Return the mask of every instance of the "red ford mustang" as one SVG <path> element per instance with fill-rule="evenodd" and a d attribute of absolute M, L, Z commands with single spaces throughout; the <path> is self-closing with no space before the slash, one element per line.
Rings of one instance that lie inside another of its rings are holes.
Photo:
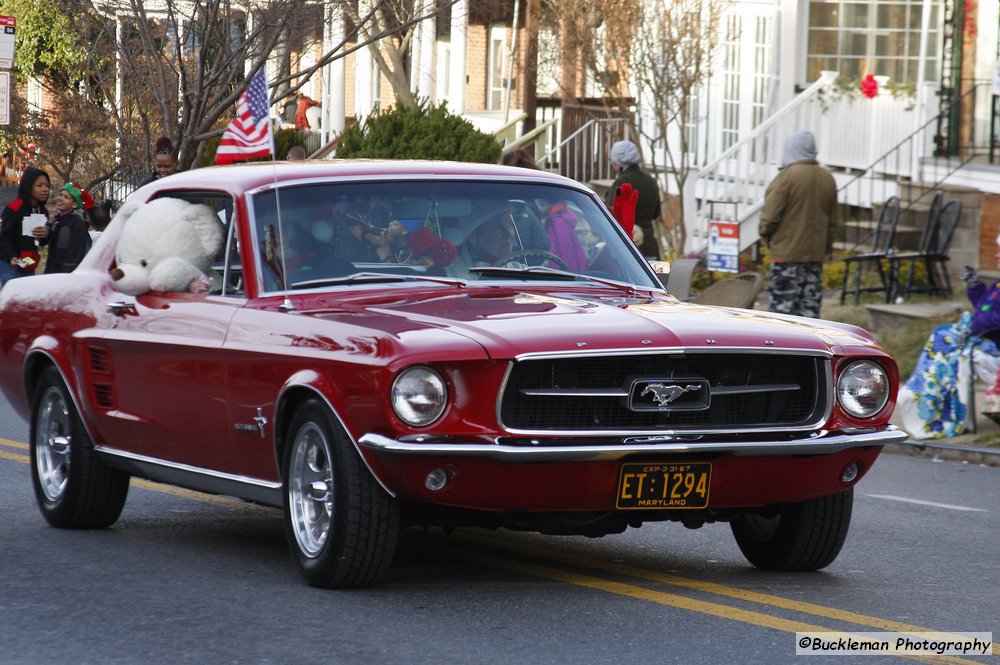
<path fill-rule="evenodd" d="M 906 438 L 889 423 L 898 384 L 897 364 L 862 329 L 842 324 L 679 302 L 663 290 L 656 276 L 593 192 L 563 177 L 523 169 L 451 163 L 326 162 L 203 168 L 159 180 L 135 193 L 129 204 L 168 197 L 206 206 L 217 217 L 222 237 L 209 292 L 122 293 L 113 277 L 117 243 L 130 222 L 119 214 L 75 272 L 12 280 L 0 292 L 0 386 L 11 403 L 30 419 L 33 486 L 44 519 L 62 528 L 103 528 L 117 521 L 133 475 L 282 508 L 292 558 L 308 583 L 328 588 L 370 585 L 389 570 L 400 529 L 411 524 L 497 527 L 598 536 L 654 521 L 729 522 L 740 548 L 753 565 L 775 570 L 816 570 L 835 560 L 849 528 L 853 489 L 886 445 Z"/>

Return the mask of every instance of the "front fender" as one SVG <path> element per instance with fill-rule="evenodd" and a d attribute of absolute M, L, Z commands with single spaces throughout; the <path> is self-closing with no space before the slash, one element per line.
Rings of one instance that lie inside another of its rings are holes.
<path fill-rule="evenodd" d="M 341 414 L 343 410 L 343 396 L 337 385 L 317 370 L 305 369 L 292 374 L 283 384 L 278 394 L 275 404 L 273 425 L 275 461 L 280 476 L 284 481 L 284 471 L 282 462 L 286 443 L 286 430 L 296 408 L 304 401 L 312 397 L 316 397 L 325 403 L 345 435 L 349 439 L 368 470 L 388 494 L 396 496 L 376 473 L 370 465 L 359 444 Z"/>

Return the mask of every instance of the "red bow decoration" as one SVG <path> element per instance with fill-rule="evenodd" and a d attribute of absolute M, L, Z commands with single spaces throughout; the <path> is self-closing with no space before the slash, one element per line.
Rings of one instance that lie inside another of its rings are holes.
<path fill-rule="evenodd" d="M 630 183 L 624 183 L 615 190 L 612 206 L 612 211 L 613 215 L 628 235 L 631 238 L 635 222 L 635 210 L 639 193 Z"/>
<path fill-rule="evenodd" d="M 440 267 L 446 267 L 452 263 L 459 253 L 455 245 L 446 239 L 440 238 L 431 249 L 428 255 L 434 262 L 434 264 Z"/>
<path fill-rule="evenodd" d="M 873 75 L 871 74 L 867 74 L 860 83 L 860 87 L 862 94 L 868 98 L 874 98 L 878 93 L 878 84 Z"/>
<path fill-rule="evenodd" d="M 428 256 L 438 267 L 447 267 L 458 255 L 458 250 L 452 243 L 445 239 L 436 237 L 428 227 L 421 227 L 409 235 L 407 242 L 409 248 L 415 256 Z"/>

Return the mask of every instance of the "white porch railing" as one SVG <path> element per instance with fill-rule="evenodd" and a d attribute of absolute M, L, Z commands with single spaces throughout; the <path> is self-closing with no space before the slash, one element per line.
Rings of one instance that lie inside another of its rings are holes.
<path fill-rule="evenodd" d="M 913 98 L 905 95 L 894 95 L 887 88 L 885 79 L 879 79 L 879 95 L 870 99 L 837 88 L 835 72 L 824 72 L 820 78 L 788 104 L 766 120 L 745 138 L 707 164 L 687 184 L 685 218 L 689 241 L 688 251 L 702 251 L 706 247 L 708 217 L 713 207 L 719 221 L 740 221 L 740 244 L 742 250 L 758 240 L 757 225 L 766 187 L 777 174 L 785 138 L 797 130 L 811 130 L 816 136 L 819 161 L 833 171 L 840 187 L 861 171 L 870 171 L 865 177 L 871 188 L 855 188 L 850 196 L 842 194 L 840 202 L 869 208 L 898 193 L 898 178 L 913 176 L 922 156 L 932 154 L 932 136 L 923 135 L 920 142 L 906 140 L 918 127 Z M 933 91 L 929 87 L 923 91 L 925 100 L 933 100 Z M 727 205 L 708 206 L 710 202 L 721 202 Z M 892 159 L 883 158 L 891 151 Z"/>
<path fill-rule="evenodd" d="M 537 126 L 532 130 L 506 145 L 503 150 L 504 154 L 511 152 L 518 148 L 528 149 L 530 145 L 532 154 L 546 156 L 551 149 L 558 141 L 559 119 L 553 118 Z M 538 167 L 546 170 L 547 166 L 542 164 L 541 160 L 537 160 Z"/>
<path fill-rule="evenodd" d="M 767 185 L 777 173 L 784 139 L 791 133 L 814 125 L 817 108 L 810 104 L 835 78 L 835 72 L 824 72 L 820 78 L 783 108 L 756 127 L 747 137 L 729 148 L 703 167 L 694 178 L 688 180 L 685 199 L 687 208 L 684 212 L 688 241 L 687 251 L 703 251 L 708 245 L 708 221 L 737 221 L 741 223 L 740 234 L 741 250 L 758 240 L 756 224 L 744 223 L 756 219 L 763 204 L 764 193 Z M 717 220 L 709 220 L 709 213 L 717 215 Z"/>

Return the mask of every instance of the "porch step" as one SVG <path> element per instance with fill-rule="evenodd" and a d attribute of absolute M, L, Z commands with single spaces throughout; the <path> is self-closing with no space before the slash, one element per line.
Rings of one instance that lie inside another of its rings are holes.
<path fill-rule="evenodd" d="M 968 303 L 955 301 L 951 302 L 910 304 L 871 304 L 865 305 L 869 318 L 871 331 L 881 331 L 901 328 L 922 320 L 940 320 L 944 322 L 955 320 L 960 312 L 967 308 Z"/>

